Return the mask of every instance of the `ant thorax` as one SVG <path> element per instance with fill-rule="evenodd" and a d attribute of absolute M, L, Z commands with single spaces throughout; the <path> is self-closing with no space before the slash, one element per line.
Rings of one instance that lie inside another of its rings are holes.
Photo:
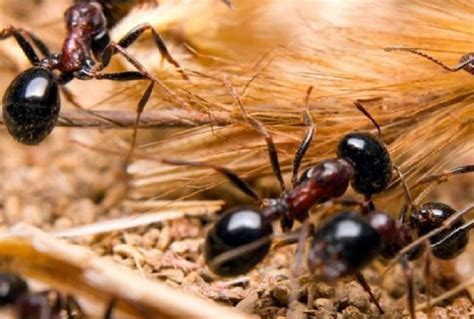
<path fill-rule="evenodd" d="M 67 31 L 67 35 L 63 44 L 62 53 L 63 58 L 62 65 L 63 72 L 71 72 L 78 71 L 86 67 L 91 67 L 93 60 L 91 56 L 91 52 L 96 59 L 100 59 L 103 51 L 110 41 L 107 29 L 107 24 L 106 19 L 99 4 L 93 2 L 91 3 L 79 3 L 71 6 L 65 14 L 65 19 Z"/>

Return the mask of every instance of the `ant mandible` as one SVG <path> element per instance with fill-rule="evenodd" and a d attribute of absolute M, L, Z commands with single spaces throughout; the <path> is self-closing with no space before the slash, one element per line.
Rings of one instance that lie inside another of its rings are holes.
<path fill-rule="evenodd" d="M 445 64 L 439 60 L 434 57 L 423 52 L 416 48 L 400 47 L 394 46 L 396 47 L 387 47 L 383 49 L 388 52 L 393 51 L 406 51 L 424 58 L 427 59 L 440 66 L 444 69 L 450 72 L 456 72 L 460 70 L 463 70 L 473 75 L 474 75 L 474 52 L 468 53 L 462 56 L 459 61 L 458 65 L 451 67 Z"/>
<path fill-rule="evenodd" d="M 52 53 L 46 44 L 32 32 L 11 26 L 4 29 L 0 32 L 0 39 L 14 38 L 33 66 L 19 74 L 11 83 L 3 96 L 3 112 L 4 122 L 10 134 L 19 142 L 29 145 L 39 144 L 50 134 L 58 118 L 61 105 L 58 87 L 62 89 L 68 99 L 72 101 L 72 97 L 63 86 L 74 79 L 87 80 L 91 79 L 121 81 L 150 80 L 149 84 L 138 104 L 135 124 L 139 122 L 140 116 L 153 90 L 155 83 L 161 86 L 172 97 L 178 99 L 165 84 L 151 74 L 131 55 L 125 50 L 146 31 L 150 31 L 154 41 L 162 56 L 179 70 L 183 77 L 187 78 L 180 66 L 172 57 L 158 32 L 149 24 L 143 24 L 134 28 L 116 43 L 110 40 L 108 21 L 104 14 L 102 1 L 81 0 L 76 2 L 65 12 L 65 18 L 67 33 L 63 45 L 61 53 Z M 112 73 L 103 72 L 114 54 L 120 54 L 135 67 L 137 71 L 127 71 Z M 132 150 L 136 140 L 137 125 L 135 125 L 132 146 Z M 39 58 L 34 48 L 38 50 L 44 56 Z"/>
<path fill-rule="evenodd" d="M 2 288 L 0 292 L 0 307 L 2 307 L 10 305 L 14 307 L 14 311 L 17 318 L 47 319 L 56 318 L 73 319 L 86 318 L 85 314 L 75 298 L 68 294 L 63 294 L 54 290 L 48 290 L 34 293 L 29 291 L 28 285 L 24 279 L 15 273 L 7 272 L 0 272 L 0 285 Z M 104 313 L 103 319 L 112 319 L 112 314 L 114 303 L 112 300 Z"/>
<path fill-rule="evenodd" d="M 319 273 L 322 279 L 333 280 L 352 273 L 358 276 L 359 270 L 374 259 L 378 255 L 400 261 L 406 277 L 408 290 L 407 294 L 409 311 L 411 318 L 415 318 L 414 296 L 414 288 L 412 274 L 407 261 L 419 258 L 425 246 L 420 246 L 420 240 L 412 241 L 417 237 L 429 236 L 429 252 L 439 259 L 447 260 L 455 258 L 465 250 L 469 240 L 469 230 L 474 227 L 474 220 L 466 222 L 460 217 L 472 209 L 472 205 L 462 211 L 458 212 L 448 205 L 438 202 L 427 202 L 417 207 L 412 203 L 407 187 L 403 180 L 406 199 L 410 202 L 409 206 L 414 209 L 406 222 L 406 207 L 402 208 L 398 220 L 385 213 L 376 210 L 372 210 L 364 215 L 353 212 L 342 212 L 333 216 L 325 222 L 310 235 L 313 237 L 308 257 L 308 264 L 311 271 Z M 452 175 L 474 172 L 474 164 L 449 170 L 440 175 L 434 175 L 421 180 L 419 184 L 435 179 L 448 177 Z M 459 216 L 449 224 L 445 223 L 457 215 Z M 420 195 L 415 202 L 420 200 Z M 433 234 L 434 229 L 438 232 Z"/>

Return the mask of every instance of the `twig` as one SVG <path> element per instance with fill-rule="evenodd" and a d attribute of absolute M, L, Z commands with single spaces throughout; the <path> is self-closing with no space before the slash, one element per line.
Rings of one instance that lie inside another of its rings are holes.
<path fill-rule="evenodd" d="M 181 109 L 162 109 L 143 112 L 138 125 L 139 128 L 187 127 L 193 127 L 210 124 L 217 126 L 229 125 L 233 122 L 229 113 L 220 111 L 205 112 Z M 90 128 L 111 129 L 124 128 L 129 129 L 135 126 L 136 113 L 132 111 L 89 111 L 85 112 L 80 110 L 62 110 L 57 125 L 63 127 Z M 0 117 L 0 124 L 4 126 L 3 117 Z"/>

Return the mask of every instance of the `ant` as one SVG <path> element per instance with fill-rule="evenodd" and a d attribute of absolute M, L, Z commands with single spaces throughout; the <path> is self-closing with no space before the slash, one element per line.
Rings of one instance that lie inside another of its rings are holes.
<path fill-rule="evenodd" d="M 63 294 L 54 290 L 49 290 L 33 293 L 28 291 L 28 285 L 24 279 L 15 273 L 5 272 L 0 272 L 0 307 L 10 305 L 14 306 L 15 313 L 17 318 L 46 319 L 60 318 L 69 319 L 75 319 L 86 318 L 85 314 L 78 303 L 75 298 L 68 294 Z M 111 302 L 107 308 L 103 316 L 104 319 L 111 319 L 114 302 Z"/>
<path fill-rule="evenodd" d="M 164 59 L 176 67 L 183 77 L 187 79 L 179 64 L 173 59 L 159 33 L 149 24 L 145 23 L 134 28 L 116 43 L 110 40 L 108 21 L 104 12 L 110 16 L 113 12 L 110 4 L 104 5 L 104 1 L 84 0 L 78 0 L 65 11 L 65 20 L 67 32 L 62 48 L 61 53 L 52 53 L 46 44 L 35 34 L 21 28 L 10 26 L 0 31 L 0 40 L 13 37 L 33 66 L 19 74 L 10 84 L 3 97 L 3 112 L 4 122 L 10 134 L 19 142 L 29 145 L 36 145 L 43 141 L 51 132 L 58 118 L 61 105 L 58 87 L 62 89 L 67 99 L 74 103 L 72 96 L 63 86 L 74 79 L 87 80 L 91 79 L 121 81 L 149 80 L 150 82 L 138 104 L 135 123 L 139 123 L 140 116 L 152 93 L 155 83 L 161 86 L 172 97 L 177 98 L 165 84 L 151 74 L 133 57 L 125 50 L 132 44 L 146 31 L 150 31 L 154 41 Z M 135 67 L 137 71 L 127 71 L 112 73 L 103 72 L 114 54 L 120 54 Z M 135 125 L 132 144 L 136 143 L 137 125 Z M 40 58 L 35 51 L 35 47 L 44 56 Z"/>
<path fill-rule="evenodd" d="M 409 216 L 409 221 L 405 220 L 406 212 L 406 205 L 401 209 L 398 221 L 385 213 L 373 209 L 364 215 L 353 212 L 341 212 L 333 216 L 325 222 L 311 234 L 313 238 L 308 257 L 308 264 L 311 271 L 318 271 L 323 279 L 336 279 L 343 276 L 356 273 L 378 255 L 387 259 L 400 260 L 407 282 L 408 292 L 407 296 L 409 311 L 411 318 L 415 318 L 413 277 L 407 261 L 421 257 L 424 247 L 429 247 L 429 252 L 438 259 L 449 260 L 455 258 L 465 250 L 469 240 L 469 230 L 474 227 L 474 219 L 466 223 L 462 218 L 458 218 L 448 225 L 444 223 L 457 214 L 456 210 L 446 204 L 438 202 L 427 202 L 417 207 L 412 202 L 406 185 L 403 180 L 406 200 L 411 208 L 415 207 Z M 435 179 L 444 178 L 453 175 L 474 172 L 474 164 L 449 170 L 440 175 L 430 176 L 420 181 L 418 185 Z M 426 235 L 430 236 L 428 245 L 420 246 L 420 240 L 413 241 L 414 238 L 421 238 Z M 472 206 L 458 213 L 463 215 L 473 208 Z M 429 270 L 429 258 L 426 266 Z M 430 232 L 438 230 L 434 235 Z"/>
<path fill-rule="evenodd" d="M 459 61 L 458 65 L 451 67 L 445 64 L 434 57 L 427 54 L 423 52 L 416 48 L 396 47 L 387 47 L 383 49 L 386 51 L 406 51 L 420 56 L 431 61 L 440 66 L 444 69 L 450 72 L 456 72 L 460 70 L 463 70 L 473 75 L 474 75 L 474 52 L 468 53 L 462 56 Z"/>

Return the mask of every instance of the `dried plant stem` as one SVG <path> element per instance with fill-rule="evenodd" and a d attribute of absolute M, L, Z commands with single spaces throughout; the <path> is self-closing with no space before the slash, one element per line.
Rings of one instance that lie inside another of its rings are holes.
<path fill-rule="evenodd" d="M 463 290 L 473 285 L 474 285 L 474 278 L 472 278 L 468 280 L 464 282 L 463 282 L 454 288 L 450 290 L 435 298 L 431 299 L 429 306 L 433 306 L 457 294 Z M 416 310 L 421 311 L 425 310 L 428 306 L 428 303 L 424 303 L 419 305 Z"/>
<path fill-rule="evenodd" d="M 168 109 L 148 111 L 142 113 L 140 120 L 138 124 L 138 128 L 152 128 L 175 127 L 193 127 L 210 124 L 220 126 L 228 125 L 232 123 L 232 119 L 228 112 L 216 111 L 206 112 L 175 108 L 176 109 Z M 127 128 L 135 127 L 136 113 L 132 111 L 114 111 L 102 110 L 98 111 L 80 110 L 62 110 L 57 125 L 63 127 L 92 128 L 108 129 Z M 3 117 L 0 120 L 0 124 L 4 126 Z"/>
<path fill-rule="evenodd" d="M 143 277 L 137 273 L 125 267 L 103 258 L 95 256 L 93 252 L 87 248 L 69 244 L 62 240 L 53 237 L 31 226 L 23 224 L 12 228 L 9 232 L 0 234 L 0 258 L 10 260 L 10 266 L 21 274 L 44 282 L 68 291 L 77 296 L 105 304 L 113 297 L 118 303 L 114 310 L 116 318 L 123 318 L 122 312 L 138 317 L 153 318 L 168 318 L 172 319 L 185 318 L 232 318 L 239 319 L 250 318 L 250 316 L 174 289 L 165 284 Z"/>

